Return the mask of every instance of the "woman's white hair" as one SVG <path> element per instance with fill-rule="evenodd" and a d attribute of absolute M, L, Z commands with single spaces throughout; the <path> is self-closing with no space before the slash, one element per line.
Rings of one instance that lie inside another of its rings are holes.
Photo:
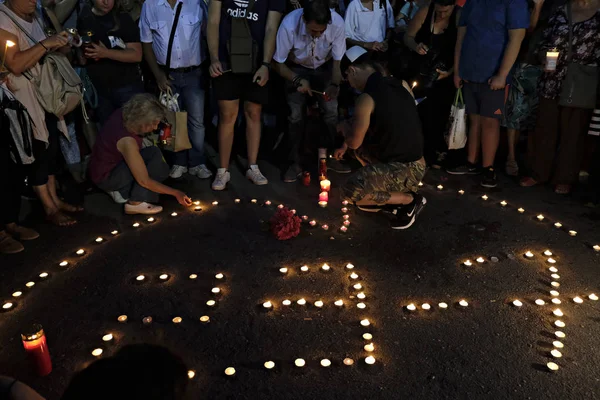
<path fill-rule="evenodd" d="M 149 94 L 135 94 L 122 108 L 122 113 L 124 125 L 129 131 L 137 132 L 141 126 L 154 123 L 157 121 L 161 121 L 166 118 L 167 110 L 158 100 L 156 97 Z"/>

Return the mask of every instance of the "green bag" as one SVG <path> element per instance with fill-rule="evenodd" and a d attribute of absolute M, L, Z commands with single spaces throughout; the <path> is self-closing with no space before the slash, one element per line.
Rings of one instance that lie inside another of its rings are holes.
<path fill-rule="evenodd" d="M 251 74 L 255 72 L 257 66 L 258 46 L 252 37 L 247 17 L 253 10 L 256 0 L 249 0 L 246 10 L 239 16 L 232 17 L 231 28 L 231 36 L 228 45 L 228 49 L 230 57 L 230 68 L 232 73 L 239 74 Z"/>

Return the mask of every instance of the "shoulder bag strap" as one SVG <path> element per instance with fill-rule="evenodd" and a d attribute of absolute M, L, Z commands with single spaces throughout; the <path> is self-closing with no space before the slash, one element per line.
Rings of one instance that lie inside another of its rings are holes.
<path fill-rule="evenodd" d="M 569 39 L 567 55 L 567 62 L 571 61 L 572 54 L 573 40 L 573 28 L 572 15 L 572 11 L 571 2 L 569 1 L 566 5 L 567 16 L 569 27 Z"/>
<path fill-rule="evenodd" d="M 183 1 L 178 3 L 176 11 L 170 35 L 168 46 L 166 64 L 166 72 L 168 76 L 170 70 L 172 50 L 175 35 L 178 22 L 183 4 Z"/>
<path fill-rule="evenodd" d="M 2 5 L 1 7 L 0 5 L 0 12 L 1 12 L 8 16 L 19 29 L 35 44 L 36 44 L 40 43 L 20 24 L 8 11 L 3 8 L 7 6 Z M 43 30 L 43 25 L 42 28 Z"/>
<path fill-rule="evenodd" d="M 57 34 L 63 31 L 63 29 L 62 25 L 58 19 L 58 18 L 52 9 L 48 7 L 44 7 L 44 9 L 48 18 L 53 26 L 53 27 Z"/>

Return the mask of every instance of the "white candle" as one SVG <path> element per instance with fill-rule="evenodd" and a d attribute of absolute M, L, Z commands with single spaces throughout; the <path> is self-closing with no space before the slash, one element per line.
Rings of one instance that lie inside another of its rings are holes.
<path fill-rule="evenodd" d="M 342 218 L 347 221 L 348 219 L 349 221 L 349 215 L 343 215 Z"/>
<path fill-rule="evenodd" d="M 369 333 L 365 333 L 362 335 L 363 339 L 368 340 L 372 340 L 373 336 L 373 335 Z"/>
<path fill-rule="evenodd" d="M 241 199 L 237 198 L 234 200 L 235 204 L 239 204 L 241 201 Z"/>
<path fill-rule="evenodd" d="M 557 371 L 559 368 L 559 366 L 553 362 L 548 362 L 547 364 L 547 368 L 551 371 Z"/>
<path fill-rule="evenodd" d="M 557 273 L 558 271 L 559 270 L 555 267 L 551 267 L 550 266 L 549 271 L 553 273 Z"/>
<path fill-rule="evenodd" d="M 95 240 L 95 242 L 100 243 L 102 243 L 104 239 L 101 237 L 97 237 Z"/>
<path fill-rule="evenodd" d="M 488 199 L 488 196 L 484 194 L 481 198 L 485 201 L 489 200 Z"/>
<path fill-rule="evenodd" d="M 266 200 L 264 204 L 268 206 L 270 206 L 272 204 L 271 201 L 267 200 Z"/>
<path fill-rule="evenodd" d="M 300 368 L 305 366 L 305 360 L 301 358 L 299 358 L 295 360 L 295 366 Z"/>
<path fill-rule="evenodd" d="M 551 264 L 555 264 L 556 262 L 556 260 L 551 257 L 547 259 L 547 262 Z"/>
<path fill-rule="evenodd" d="M 555 71 L 557 67 L 557 63 L 559 56 L 559 51 L 555 48 L 546 52 L 546 57 L 545 70 L 551 72 L 551 71 Z"/>
<path fill-rule="evenodd" d="M 267 361 L 264 363 L 264 367 L 269 370 L 274 368 L 275 367 L 275 363 L 272 361 Z"/>
<path fill-rule="evenodd" d="M 136 224 L 135 222 L 132 226 L 135 228 L 139 227 L 140 225 L 140 224 L 136 222 Z"/>
<path fill-rule="evenodd" d="M 550 352 L 551 354 L 554 358 L 560 358 L 562 357 L 562 353 L 558 350 L 556 349 L 554 349 Z"/>
<path fill-rule="evenodd" d="M 357 290 L 363 289 L 362 288 L 362 284 L 358 283 L 354 285 L 353 284 L 353 288 Z"/>
<path fill-rule="evenodd" d="M 118 235 L 119 231 L 118 233 L 118 230 L 115 230 L 111 231 L 111 233 L 113 236 Z"/>
<path fill-rule="evenodd" d="M 511 303 L 516 307 L 520 307 L 524 304 L 519 300 L 515 300 Z"/>
<path fill-rule="evenodd" d="M 317 222 L 315 220 L 311 220 L 309 223 L 310 226 L 312 227 L 316 226 Z"/>
<path fill-rule="evenodd" d="M 540 221 L 543 221 L 544 220 L 544 216 L 542 214 L 538 214 L 540 215 L 537 215 L 537 219 Z"/>
<path fill-rule="evenodd" d="M 349 366 L 353 365 L 354 364 L 354 360 L 350 358 L 345 358 L 343 361 L 344 365 Z"/>
<path fill-rule="evenodd" d="M 200 201 L 197 200 L 192 203 L 197 206 L 201 204 Z"/>
<path fill-rule="evenodd" d="M 545 305 L 545 301 L 541 299 L 537 299 L 536 298 L 535 303 L 540 306 Z"/>
<path fill-rule="evenodd" d="M 345 200 L 343 202 L 342 200 L 342 205 L 347 206 L 349 203 L 349 201 Z"/>
<path fill-rule="evenodd" d="M 173 323 L 178 324 L 182 322 L 182 318 L 180 317 L 174 317 L 172 320 Z"/>
<path fill-rule="evenodd" d="M 551 256 L 554 254 L 549 250 L 545 250 L 544 253 L 545 256 Z"/>
<path fill-rule="evenodd" d="M 309 267 L 305 265 L 300 268 L 302 272 L 306 272 L 309 271 Z"/>
<path fill-rule="evenodd" d="M 302 306 L 306 304 L 306 300 L 304 298 L 300 298 L 302 299 L 297 300 L 297 304 L 299 305 L 303 305 Z"/>
<path fill-rule="evenodd" d="M 194 372 L 196 371 L 191 370 L 190 369 L 187 373 L 189 379 L 193 379 L 194 378 L 196 373 Z"/>
<path fill-rule="evenodd" d="M 323 271 L 328 271 L 330 270 L 330 266 L 327 264 L 323 264 L 321 268 L 322 268 Z"/>
<path fill-rule="evenodd" d="M 422 187 L 423 185 L 422 181 L 421 183 L 420 181 L 418 184 L 418 187 Z"/>
<path fill-rule="evenodd" d="M 189 279 L 193 280 L 197 279 L 197 274 L 190 274 L 189 277 Z"/>
<path fill-rule="evenodd" d="M 443 184 L 442 186 L 441 184 L 437 186 L 437 188 L 439 191 L 443 190 L 444 186 L 443 188 Z"/>
<path fill-rule="evenodd" d="M 353 269 L 354 267 L 354 265 L 350 263 L 349 262 L 346 266 L 347 269 Z"/>
<path fill-rule="evenodd" d="M 214 300 L 208 300 L 206 303 L 207 306 L 212 307 L 216 305 L 216 301 Z"/>
<path fill-rule="evenodd" d="M 330 367 L 331 365 L 331 361 L 328 359 L 322 359 L 320 362 L 321 366 L 324 367 Z"/>
<path fill-rule="evenodd" d="M 550 295 L 554 297 L 559 296 L 559 292 L 554 290 L 552 290 L 548 293 L 550 293 Z"/>
<path fill-rule="evenodd" d="M 555 287 L 559 287 L 561 285 L 559 284 L 561 283 L 555 281 L 551 282 L 551 286 Z"/>
<path fill-rule="evenodd" d="M 267 309 L 273 308 L 272 307 L 272 303 L 269 301 L 267 301 L 263 303 L 263 307 Z"/>
<path fill-rule="evenodd" d="M 33 287 L 35 284 L 35 282 L 31 281 L 28 282 L 24 285 L 29 288 Z"/>
<path fill-rule="evenodd" d="M 204 323 L 208 323 L 210 321 L 210 317 L 205 315 L 206 316 L 201 316 L 199 319 L 200 321 Z"/>
<path fill-rule="evenodd" d="M 143 281 L 145 278 L 145 276 L 143 275 L 138 275 L 136 278 L 137 281 Z"/>
<path fill-rule="evenodd" d="M 215 294 L 220 293 L 220 288 L 216 287 L 215 287 L 210 291 Z"/>
<path fill-rule="evenodd" d="M 369 365 L 373 365 L 375 362 L 376 361 L 374 357 L 373 356 L 369 356 L 365 358 L 365 363 Z"/>
<path fill-rule="evenodd" d="M 373 343 L 369 343 L 364 346 L 364 350 L 368 352 L 372 352 L 376 349 L 375 348 Z"/>
<path fill-rule="evenodd" d="M 465 191 L 461 189 L 458 191 L 459 195 L 464 195 Z"/>
<path fill-rule="evenodd" d="M 561 317 L 565 314 L 559 309 L 555 309 L 554 311 L 553 309 L 553 314 L 558 317 Z"/>
<path fill-rule="evenodd" d="M 278 207 L 279 209 L 283 209 L 284 207 L 284 205 L 283 204 L 279 204 Z"/>
<path fill-rule="evenodd" d="M 360 299 L 361 299 L 361 300 L 366 298 L 366 296 L 364 292 L 361 292 L 357 294 L 356 297 Z"/>
<path fill-rule="evenodd" d="M 224 278 L 224 275 L 221 273 L 217 273 L 215 276 L 215 278 L 220 280 Z"/>
<path fill-rule="evenodd" d="M 224 372 L 225 372 L 225 375 L 230 376 L 231 376 L 235 375 L 236 371 L 235 368 L 231 367 L 227 367 Z"/>
<path fill-rule="evenodd" d="M 357 303 L 357 308 L 361 309 L 365 309 L 366 308 L 366 304 L 361 302 L 359 303 Z"/>
<path fill-rule="evenodd" d="M 370 325 L 370 321 L 368 319 L 364 319 L 360 321 L 360 324 L 365 327 Z"/>
<path fill-rule="evenodd" d="M 316 306 L 314 307 L 321 308 L 322 308 L 324 304 L 323 301 L 319 300 L 317 301 L 315 301 L 314 305 Z"/>
<path fill-rule="evenodd" d="M 437 305 L 442 309 L 447 309 L 448 307 L 447 303 L 443 302 L 441 302 Z"/>
<path fill-rule="evenodd" d="M 85 250 L 84 249 L 80 249 L 76 251 L 76 253 L 77 255 L 81 255 L 85 254 Z"/>
<path fill-rule="evenodd" d="M 421 307 L 422 307 L 422 309 L 426 310 L 430 310 L 431 308 L 430 304 L 426 303 L 423 303 Z"/>
<path fill-rule="evenodd" d="M 357 274 L 353 272 L 353 273 L 350 274 L 350 278 L 353 279 L 357 279 L 359 277 L 358 274 Z"/>
<path fill-rule="evenodd" d="M 21 291 L 17 291 L 13 293 L 12 296 L 15 297 L 19 297 L 23 294 L 22 293 Z"/>
<path fill-rule="evenodd" d="M 559 222 L 557 222 L 553 225 L 557 228 L 561 228 L 562 226 L 563 225 Z"/>
<path fill-rule="evenodd" d="M 553 341 L 553 346 L 557 348 L 563 348 L 564 346 L 564 344 L 562 342 L 558 341 Z"/>
<path fill-rule="evenodd" d="M 103 341 L 107 342 L 113 340 L 113 335 L 109 333 L 110 334 L 105 334 L 102 338 Z"/>
<path fill-rule="evenodd" d="M 551 301 L 552 303 L 556 305 L 560 305 L 561 304 L 561 300 L 557 298 L 553 298 Z"/>
<path fill-rule="evenodd" d="M 560 275 L 559 275 L 555 273 L 553 274 L 551 274 L 551 277 L 554 279 L 558 279 L 556 280 L 560 279 Z"/>
<path fill-rule="evenodd" d="M 217 206 L 219 204 L 218 201 L 213 201 L 212 204 L 213 206 Z"/>
<path fill-rule="evenodd" d="M 475 260 L 479 263 L 483 263 L 485 262 L 484 258 L 480 257 L 479 257 Z"/>
<path fill-rule="evenodd" d="M 179 214 L 176 212 L 175 212 L 171 213 L 172 218 L 173 217 L 175 217 Z"/>
<path fill-rule="evenodd" d="M 555 326 L 556 326 L 560 328 L 564 328 L 566 325 L 563 321 L 559 320 L 557 320 L 554 322 Z"/>
<path fill-rule="evenodd" d="M 282 301 L 282 303 L 284 306 L 288 306 L 291 305 L 291 301 L 288 299 L 286 299 Z"/>
<path fill-rule="evenodd" d="M 577 232 L 573 230 L 570 230 L 569 233 L 570 236 L 576 236 L 577 234 Z"/>
<path fill-rule="evenodd" d="M 518 212 L 520 213 L 524 213 L 525 211 L 526 210 L 522 208 L 518 208 Z"/>
<path fill-rule="evenodd" d="M 504 207 L 508 204 L 505 200 L 504 200 L 500 202 L 501 206 Z"/>
<path fill-rule="evenodd" d="M 600 252 L 600 245 L 594 245 L 593 248 L 596 252 Z"/>
<path fill-rule="evenodd" d="M 346 233 L 348 230 L 347 226 L 341 226 L 340 229 L 341 232 Z M 347 222 L 349 221 L 345 221 L 345 223 Z"/>
<path fill-rule="evenodd" d="M 119 322 L 123 323 L 127 321 L 128 320 L 128 316 L 126 315 L 121 315 L 117 317 L 118 322 Z"/>
<path fill-rule="evenodd" d="M 4 303 L 2 307 L 5 310 L 7 310 L 13 307 L 13 303 L 9 302 L 5 303 Z"/>
<path fill-rule="evenodd" d="M 555 331 L 554 333 L 557 338 L 565 338 L 566 336 L 566 334 L 564 332 L 560 331 Z"/>
<path fill-rule="evenodd" d="M 197 206 L 193 209 L 196 211 L 200 211 L 203 209 L 199 206 Z"/>
<path fill-rule="evenodd" d="M 59 264 L 59 266 L 64 267 L 68 265 L 68 261 L 61 261 Z"/>
<path fill-rule="evenodd" d="M 345 214 L 348 212 L 348 208 L 347 207 L 343 207 L 342 209 L 341 207 L 341 211 L 344 215 Z"/>
<path fill-rule="evenodd" d="M 159 277 L 160 280 L 167 280 L 169 277 L 169 275 L 167 274 L 161 274 Z"/>
<path fill-rule="evenodd" d="M 591 294 L 587 297 L 591 300 L 596 301 L 598 300 L 598 296 L 597 295 L 592 293 L 593 294 Z"/>
<path fill-rule="evenodd" d="M 460 300 L 458 304 L 463 307 L 467 307 L 469 305 L 467 301 L 463 299 L 461 300 Z"/>
<path fill-rule="evenodd" d="M 343 300 L 339 299 L 340 300 L 337 300 L 333 303 L 337 306 L 340 307 L 344 305 L 344 304 Z"/>
<path fill-rule="evenodd" d="M 288 272 L 288 268 L 284 267 L 280 268 L 279 270 L 282 274 L 286 274 Z"/>
<path fill-rule="evenodd" d="M 46 278 L 50 275 L 46 272 L 43 272 L 39 274 L 39 277 L 42 278 Z"/>
<path fill-rule="evenodd" d="M 534 256 L 534 255 L 531 251 L 527 251 L 525 254 L 526 257 L 529 258 L 533 258 Z"/>
<path fill-rule="evenodd" d="M 143 324 L 147 325 L 151 323 L 152 323 L 153 319 L 151 316 L 147 316 L 142 319 Z"/>
<path fill-rule="evenodd" d="M 472 266 L 472 262 L 469 260 L 465 260 L 463 264 L 466 266 Z"/>
<path fill-rule="evenodd" d="M 151 217 L 150 217 L 146 220 L 151 223 L 155 221 L 155 218 Z"/>
<path fill-rule="evenodd" d="M 256 204 L 257 203 L 257 199 L 251 199 L 251 203 Z"/>
<path fill-rule="evenodd" d="M 103 349 L 99 348 L 97 348 L 93 350 L 92 353 L 93 356 L 98 357 L 103 353 Z"/>
<path fill-rule="evenodd" d="M 410 304 L 406 306 L 406 309 L 410 311 L 414 311 L 416 310 L 416 306 L 412 303 L 410 303 Z"/>

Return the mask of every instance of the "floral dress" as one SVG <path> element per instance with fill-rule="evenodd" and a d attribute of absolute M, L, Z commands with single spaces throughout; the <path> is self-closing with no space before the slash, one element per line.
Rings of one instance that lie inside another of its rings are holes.
<path fill-rule="evenodd" d="M 544 72 L 540 80 L 539 88 L 541 96 L 548 99 L 555 99 L 560 95 L 562 83 L 567 74 L 567 69 L 568 65 L 567 56 L 569 48 L 569 26 L 567 14 L 565 8 L 561 6 L 550 19 L 547 27 L 544 32 L 544 37 L 538 50 L 544 57 L 546 51 L 555 48 L 559 50 L 559 57 L 557 63 L 556 71 L 550 72 Z M 587 20 L 573 24 L 573 32 L 572 61 L 579 64 L 590 66 L 597 66 L 600 60 L 600 11 Z"/>

